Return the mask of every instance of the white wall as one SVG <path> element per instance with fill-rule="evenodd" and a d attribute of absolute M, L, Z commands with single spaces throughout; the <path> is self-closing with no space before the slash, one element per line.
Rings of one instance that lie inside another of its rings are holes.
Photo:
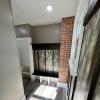
<path fill-rule="evenodd" d="M 20 61 L 22 72 L 29 74 L 32 80 L 33 80 L 34 82 L 35 78 L 32 74 L 34 71 L 34 70 L 33 66 L 34 68 L 33 63 L 33 55 L 32 44 L 31 46 L 32 41 L 30 37 L 26 37 L 22 38 L 17 38 L 17 46 L 19 54 Z"/>
<path fill-rule="evenodd" d="M 28 40 L 25 38 L 18 38 L 17 41 L 17 46 L 19 54 L 20 60 L 20 64 L 23 66 L 29 66 L 29 56 L 28 45 L 31 45 L 29 44 L 28 44 Z"/>
<path fill-rule="evenodd" d="M 56 23 L 58 24 L 43 25 L 39 26 L 33 26 L 32 31 L 32 37 L 33 43 L 60 43 L 60 39 L 61 27 L 61 23 Z"/>
<path fill-rule="evenodd" d="M 18 58 L 16 44 L 16 40 L 14 28 L 12 24 L 12 20 L 11 11 L 10 3 L 9 1 L 11 0 L 0 0 L 0 100 L 20 100 L 24 95 L 23 87 L 22 83 L 21 72 Z"/>

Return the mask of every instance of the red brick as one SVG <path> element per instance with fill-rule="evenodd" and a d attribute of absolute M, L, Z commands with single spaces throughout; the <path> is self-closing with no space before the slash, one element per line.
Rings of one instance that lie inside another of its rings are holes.
<path fill-rule="evenodd" d="M 69 79 L 69 61 L 71 46 L 72 41 L 72 37 L 74 22 L 74 16 L 70 17 L 65 18 L 67 17 L 62 18 L 62 22 L 61 35 L 61 41 L 60 52 L 60 56 L 59 71 L 59 81 L 63 82 L 67 82 Z"/>

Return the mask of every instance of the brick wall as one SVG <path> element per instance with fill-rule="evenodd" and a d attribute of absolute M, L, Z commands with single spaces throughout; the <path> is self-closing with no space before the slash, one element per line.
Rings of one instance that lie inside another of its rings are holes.
<path fill-rule="evenodd" d="M 73 16 L 71 17 L 62 18 L 62 24 L 61 35 L 61 39 L 60 44 L 61 42 L 60 53 L 60 62 L 59 66 L 60 64 L 59 69 L 59 81 L 62 82 L 67 82 L 69 78 L 68 79 L 69 73 L 69 60 L 71 47 L 72 39 L 73 28 L 74 22 L 74 17 Z"/>

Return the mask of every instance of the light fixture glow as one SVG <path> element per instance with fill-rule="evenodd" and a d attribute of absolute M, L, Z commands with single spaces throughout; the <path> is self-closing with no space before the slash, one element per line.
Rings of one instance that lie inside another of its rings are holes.
<path fill-rule="evenodd" d="M 54 8 L 50 5 L 49 4 L 46 8 L 48 12 L 51 12 L 53 9 Z"/>

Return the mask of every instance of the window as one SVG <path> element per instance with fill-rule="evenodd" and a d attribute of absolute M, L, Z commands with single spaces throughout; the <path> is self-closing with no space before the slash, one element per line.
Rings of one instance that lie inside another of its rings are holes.
<path fill-rule="evenodd" d="M 59 65 L 58 67 L 59 63 L 59 45 L 58 48 L 56 44 L 51 45 L 53 44 L 37 44 L 36 48 L 33 44 L 33 53 L 34 57 L 33 55 L 34 59 L 33 57 L 34 65 L 34 74 L 38 75 L 42 74 L 41 77 L 42 75 L 45 76 L 45 75 L 48 76 L 55 76 L 55 74 L 57 78 L 58 76 L 58 69 Z"/>

